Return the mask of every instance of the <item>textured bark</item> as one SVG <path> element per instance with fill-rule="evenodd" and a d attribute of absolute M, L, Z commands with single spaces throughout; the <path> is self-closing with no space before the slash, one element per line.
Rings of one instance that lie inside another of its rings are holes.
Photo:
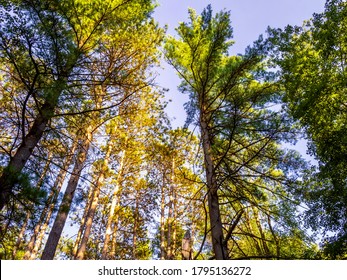
<path fill-rule="evenodd" d="M 79 179 L 86 160 L 88 152 L 91 139 L 91 129 L 90 125 L 87 129 L 85 136 L 80 142 L 80 147 L 79 145 L 77 156 L 74 167 L 65 191 L 63 199 L 58 211 L 57 216 L 54 223 L 50 233 L 43 252 L 41 258 L 43 260 L 52 260 L 54 257 L 58 243 L 70 210 Z"/>
<path fill-rule="evenodd" d="M 61 189 L 67 173 L 68 169 L 72 162 L 72 157 L 77 147 L 77 142 L 75 142 L 72 147 L 65 161 L 64 162 L 62 167 L 57 176 L 48 198 L 47 206 L 45 207 L 40 216 L 39 222 L 35 226 L 33 235 L 31 236 L 30 241 L 27 247 L 26 255 L 29 254 L 26 258 L 31 260 L 36 259 L 38 251 L 41 247 L 44 236 L 52 215 L 54 211 L 54 208 L 58 199 L 58 196 Z"/>
<path fill-rule="evenodd" d="M 214 164 L 212 154 L 211 144 L 209 132 L 206 118 L 202 110 L 200 118 L 200 124 L 202 141 L 204 156 L 204 160 L 206 176 L 206 182 L 208 190 L 208 204 L 210 224 L 211 230 L 213 251 L 217 260 L 223 260 L 228 259 L 228 252 L 227 245 L 224 241 L 223 233 L 223 229 L 220 212 L 218 192 L 218 187 L 214 168 Z"/>

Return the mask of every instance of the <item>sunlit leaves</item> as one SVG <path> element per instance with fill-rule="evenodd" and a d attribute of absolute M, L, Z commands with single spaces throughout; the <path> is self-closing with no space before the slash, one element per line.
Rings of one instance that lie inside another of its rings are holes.
<path fill-rule="evenodd" d="M 307 214 L 309 223 L 316 228 L 318 223 L 326 230 L 337 232 L 337 239 L 331 238 L 331 242 L 343 243 L 346 238 L 346 214 L 346 185 L 347 171 L 346 158 L 347 154 L 346 121 L 347 114 L 346 105 L 347 100 L 346 89 L 346 63 L 347 39 L 346 35 L 347 17 L 347 6 L 345 1 L 335 0 L 327 0 L 324 13 L 314 14 L 313 19 L 305 23 L 303 27 L 293 27 L 289 26 L 284 30 L 269 30 L 275 49 L 275 60 L 280 67 L 279 78 L 283 86 L 284 99 L 291 113 L 300 123 L 305 130 L 309 143 L 309 151 L 319 162 L 319 173 L 310 173 L 311 177 L 306 178 L 310 190 L 304 193 L 310 208 Z M 326 246 L 334 251 L 337 247 L 332 245 Z"/>

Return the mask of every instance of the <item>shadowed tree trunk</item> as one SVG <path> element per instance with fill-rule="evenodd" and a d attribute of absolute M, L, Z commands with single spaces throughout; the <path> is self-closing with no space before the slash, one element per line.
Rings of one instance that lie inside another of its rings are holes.
<path fill-rule="evenodd" d="M 90 125 L 86 130 L 85 135 L 83 139 L 79 141 L 80 145 L 78 151 L 74 167 L 65 191 L 63 199 L 61 204 L 56 218 L 50 233 L 45 247 L 41 257 L 42 260 L 53 260 L 57 246 L 71 207 L 74 196 L 78 183 L 82 170 L 86 161 L 90 143 L 92 136 L 91 129 L 92 129 Z"/>
<path fill-rule="evenodd" d="M 73 156 L 77 147 L 78 142 L 74 142 L 65 161 L 64 162 L 62 167 L 56 178 L 56 179 L 50 193 L 47 204 L 40 216 L 39 222 L 35 225 L 34 231 L 31 237 L 25 255 L 27 256 L 24 258 L 34 260 L 37 256 L 37 254 L 42 244 L 42 241 L 49 223 L 58 199 L 58 196 L 61 189 L 67 173 L 68 169 L 72 162 Z"/>
<path fill-rule="evenodd" d="M 204 156 L 204 160 L 206 176 L 206 182 L 208 190 L 208 202 L 210 223 L 212 238 L 212 242 L 215 258 L 218 260 L 228 259 L 228 252 L 227 245 L 224 241 L 223 232 L 223 227 L 221 219 L 219 202 L 218 193 L 218 188 L 212 155 L 211 145 L 207 122 L 205 120 L 206 116 L 204 116 L 204 106 L 202 106 L 202 110 L 200 118 L 200 124 L 202 141 Z"/>
<path fill-rule="evenodd" d="M 58 80 L 53 87 L 55 89 L 47 99 L 48 99 L 42 106 L 39 111 L 41 112 L 36 118 L 32 126 L 14 155 L 10 160 L 7 167 L 4 169 L 0 178 L 0 210 L 2 210 L 9 200 L 13 189 L 15 185 L 19 182 L 20 174 L 22 171 L 30 156 L 32 155 L 33 151 L 39 142 L 46 128 L 49 121 L 54 114 L 54 109 L 58 103 L 58 99 L 65 84 L 65 80 Z"/>

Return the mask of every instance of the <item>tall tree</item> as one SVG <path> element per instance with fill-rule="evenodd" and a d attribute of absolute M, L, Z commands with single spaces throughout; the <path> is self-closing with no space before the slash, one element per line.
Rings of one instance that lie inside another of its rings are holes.
<path fill-rule="evenodd" d="M 215 170 L 215 164 L 212 153 L 211 116 L 210 104 L 213 98 L 210 93 L 215 81 L 214 74 L 218 73 L 218 64 L 222 62 L 222 55 L 226 54 L 227 50 L 231 43 L 226 41 L 232 37 L 232 29 L 229 24 L 229 14 L 224 12 L 217 14 L 215 18 L 212 18 L 212 11 L 210 6 L 203 11 L 202 17 L 198 17 L 193 10 L 189 10 L 190 16 L 190 23 L 182 23 L 177 30 L 181 40 L 177 40 L 169 38 L 166 45 L 166 54 L 170 62 L 176 69 L 179 73 L 183 81 L 181 89 L 190 92 L 191 96 L 191 100 L 194 105 L 194 109 L 199 111 L 199 123 L 204 156 L 204 160 L 206 176 L 206 183 L 208 191 L 208 201 L 211 231 L 212 235 L 213 249 L 217 259 L 228 259 L 228 255 L 226 245 L 224 242 L 223 229 L 220 211 L 218 195 L 218 188 Z"/>
<path fill-rule="evenodd" d="M 317 229 L 322 228 L 326 231 L 334 232 L 335 236 L 327 239 L 325 245 L 328 255 L 334 258 L 346 256 L 347 225 L 346 221 L 347 205 L 347 166 L 346 162 L 347 150 L 346 146 L 347 140 L 346 135 L 347 97 L 346 92 L 347 38 L 346 34 L 347 20 L 347 2 L 339 0 L 327 0 L 324 13 L 313 14 L 313 19 L 306 21 L 302 27 L 287 26 L 284 30 L 278 29 L 269 29 L 270 36 L 275 50 L 274 55 L 275 61 L 280 68 L 279 79 L 283 86 L 283 95 L 289 111 L 295 119 L 299 121 L 304 130 L 309 141 L 309 151 L 319 162 L 319 172 L 307 174 L 307 187 L 303 194 L 304 198 L 310 209 L 307 213 L 306 219 L 307 223 Z"/>
<path fill-rule="evenodd" d="M 40 140 L 49 122 L 55 115 L 58 108 L 61 114 L 65 113 L 69 103 L 69 95 L 74 87 L 88 86 L 93 80 L 87 79 L 91 70 L 89 63 L 94 60 L 93 55 L 98 55 L 99 40 L 107 40 L 109 33 L 105 31 L 119 29 L 121 24 L 127 24 L 133 28 L 137 28 L 148 15 L 153 8 L 151 1 L 142 0 L 106 1 L 90 3 L 83 1 L 59 1 L 51 0 L 46 2 L 38 1 L 1 1 L 1 8 L 2 17 L 0 38 L 1 56 L 1 63 L 4 67 L 2 71 L 7 81 L 13 81 L 16 86 L 16 93 L 22 95 L 24 101 L 21 107 L 21 116 L 19 126 L 19 133 L 15 139 L 19 144 L 13 155 L 9 155 L 9 162 L 2 172 L 0 179 L 0 210 L 6 204 L 14 193 L 14 187 L 20 183 L 20 173 Z M 115 73 L 101 73 L 97 83 L 99 84 L 105 81 L 116 83 L 117 79 L 113 79 Z M 27 104 L 35 104 L 28 127 L 26 124 Z M 116 67 L 131 61 L 123 60 L 111 68 L 121 70 Z M 107 104 L 109 109 L 113 104 Z M 121 49 L 126 48 L 123 44 Z M 120 75 L 122 79 L 125 75 Z"/>
<path fill-rule="evenodd" d="M 213 255 L 217 259 L 228 259 L 230 255 L 228 244 L 232 245 L 233 231 L 241 219 L 239 215 L 253 205 L 261 209 L 269 194 L 279 197 L 280 189 L 285 187 L 291 181 L 281 165 L 284 157 L 293 162 L 292 154 L 281 151 L 279 141 L 289 140 L 294 134 L 289 132 L 291 128 L 283 111 L 270 110 L 278 98 L 276 85 L 273 81 L 271 72 L 267 72 L 266 56 L 269 44 L 260 37 L 253 46 L 247 48 L 244 55 L 229 56 L 228 52 L 231 45 L 232 30 L 229 12 L 222 11 L 213 17 L 210 5 L 198 17 L 193 9 L 189 9 L 190 23 L 181 23 L 177 29 L 179 40 L 169 36 L 165 45 L 166 55 L 169 62 L 175 68 L 182 80 L 180 91 L 189 93 L 191 99 L 186 105 L 188 116 L 188 123 L 194 122 L 200 127 L 200 136 L 204 158 L 205 177 L 207 190 L 207 197 Z M 286 168 L 294 170 L 291 163 Z M 279 189 L 274 188 L 278 185 Z"/>

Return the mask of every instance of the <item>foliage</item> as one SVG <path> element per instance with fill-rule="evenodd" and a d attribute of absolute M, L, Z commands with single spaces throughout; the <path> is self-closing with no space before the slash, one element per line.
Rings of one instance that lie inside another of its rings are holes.
<path fill-rule="evenodd" d="M 288 27 L 284 30 L 269 29 L 270 36 L 266 40 L 261 36 L 241 54 L 231 55 L 233 31 L 230 12 L 224 10 L 214 15 L 210 4 L 199 16 L 192 8 L 188 10 L 189 20 L 178 25 L 177 37 L 167 36 L 164 41 L 164 56 L 181 77 L 180 92 L 189 94 L 189 100 L 185 105 L 188 117 L 184 127 L 172 129 L 165 111 L 164 91 L 156 87 L 156 67 L 161 62 L 159 47 L 164 38 L 164 32 L 152 17 L 156 4 L 149 0 L 50 0 L 46 1 L 0 0 L 0 167 L 1 207 L 0 258 L 5 259 L 37 259 L 50 247 L 49 258 L 68 259 L 182 259 L 182 240 L 188 235 L 193 259 L 346 259 L 346 135 L 345 130 L 346 104 L 345 83 L 347 7 L 343 0 L 327 0 L 325 13 L 317 14 L 302 27 Z M 303 127 L 310 144 L 310 152 L 319 161 L 319 171 L 307 164 L 297 152 L 282 148 L 284 143 L 294 143 L 300 135 L 298 129 Z M 316 232 L 322 229 L 325 234 L 321 250 L 308 235 L 303 226 Z M 301 216 L 298 210 L 302 207 L 309 208 Z M 65 223 L 72 225 L 61 233 Z"/>
<path fill-rule="evenodd" d="M 341 245 L 346 242 L 347 182 L 346 147 L 346 60 L 347 42 L 346 38 L 347 14 L 347 6 L 345 1 L 335 0 L 328 0 L 326 4 L 324 13 L 314 15 L 312 20 L 308 21 L 301 27 L 287 26 L 284 30 L 276 29 L 269 30 L 270 36 L 274 46 L 274 61 L 280 67 L 279 80 L 283 87 L 283 99 L 293 117 L 299 121 L 306 133 L 309 143 L 310 153 L 318 160 L 319 170 L 316 174 L 310 173 L 307 178 L 307 188 L 304 192 L 304 197 L 310 207 L 307 216 L 310 226 L 323 227 L 324 232 L 331 231 L 336 233 L 335 237 L 327 240 Z M 346 248 L 331 244 L 326 246 L 326 250 L 340 248 Z"/>
<path fill-rule="evenodd" d="M 193 9 L 189 10 L 190 22 L 180 24 L 177 30 L 179 38 L 169 37 L 166 42 L 165 48 L 168 61 L 176 70 L 182 81 L 179 89 L 184 93 L 189 92 L 190 100 L 186 105 L 189 123 L 193 120 L 199 127 L 205 160 L 207 193 L 208 198 L 217 188 L 219 197 L 214 200 L 219 206 L 220 215 L 217 211 L 216 216 L 221 215 L 215 221 L 221 220 L 224 225 L 224 237 L 229 237 L 218 246 L 229 244 L 232 248 L 229 253 L 233 259 L 239 256 L 233 250 L 246 257 L 251 253 L 241 248 L 245 245 L 242 237 L 232 237 L 240 235 L 251 236 L 252 241 L 257 237 L 264 240 L 262 225 L 257 225 L 258 233 L 252 233 L 252 228 L 248 226 L 247 214 L 253 219 L 257 219 L 250 210 L 254 207 L 266 217 L 273 220 L 279 225 L 288 223 L 295 211 L 294 199 L 289 191 L 294 185 L 304 165 L 295 153 L 282 150 L 279 142 L 292 141 L 296 131 L 285 112 L 280 110 L 274 110 L 270 107 L 279 100 L 278 87 L 274 81 L 266 58 L 270 44 L 261 37 L 252 46 L 247 48 L 244 55 L 229 56 L 228 51 L 232 44 L 232 30 L 228 12 L 221 12 L 212 17 L 212 10 L 209 5 L 198 17 Z M 212 230 L 217 227 L 212 218 L 210 224 L 213 240 L 217 239 Z M 258 256 L 268 257 L 270 252 L 257 250 Z M 289 210 L 287 214 L 279 207 L 284 204 Z M 299 227 L 298 223 L 293 222 L 289 225 L 294 229 Z M 211 218 L 211 203 L 208 210 Z M 233 232 L 237 228 L 241 232 Z M 276 239 L 277 231 L 275 235 L 271 238 Z M 213 246 L 216 255 L 215 244 Z M 228 258 L 224 255 L 219 257 Z"/>

